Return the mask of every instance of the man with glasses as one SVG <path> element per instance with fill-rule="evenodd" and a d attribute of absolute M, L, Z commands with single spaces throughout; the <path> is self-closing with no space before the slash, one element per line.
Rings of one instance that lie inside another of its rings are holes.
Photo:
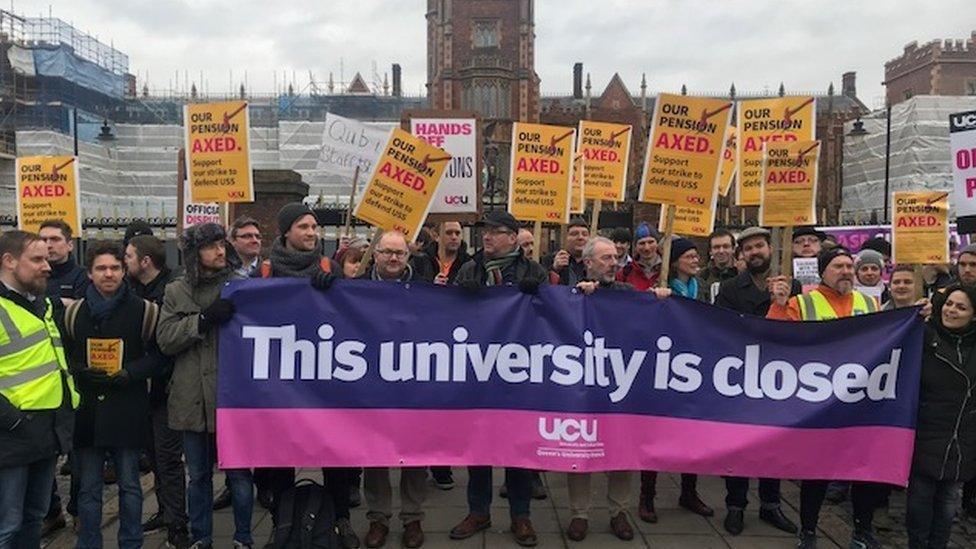
<path fill-rule="evenodd" d="M 259 223 L 254 219 L 243 215 L 235 220 L 230 231 L 230 241 L 242 262 L 239 272 L 242 276 L 248 277 L 255 271 L 259 263 L 262 243 L 262 236 Z"/>
<path fill-rule="evenodd" d="M 793 258 L 818 258 L 822 248 L 822 243 L 826 238 L 826 234 L 810 226 L 795 227 L 792 238 L 793 252 Z"/>
<path fill-rule="evenodd" d="M 364 541 L 367 548 L 376 548 L 384 545 L 389 531 L 389 521 L 392 516 L 392 487 L 388 468 L 384 467 L 365 468 L 364 477 L 364 491 L 368 509 L 366 515 L 371 525 Z M 403 524 L 402 544 L 408 548 L 418 548 L 424 543 L 424 536 L 421 525 L 424 515 L 422 507 L 426 497 L 426 467 L 405 467 L 401 469 L 399 490 L 401 501 L 401 511 L 399 516 Z M 373 253 L 373 265 L 360 279 L 391 282 L 407 282 L 416 280 L 416 273 L 409 262 L 410 251 L 406 239 L 401 232 L 389 231 L 382 234 Z"/>
<path fill-rule="evenodd" d="M 518 226 L 513 216 L 506 212 L 497 211 L 488 213 L 478 226 L 482 228 L 483 249 L 462 267 L 458 275 L 457 285 L 474 292 L 486 286 L 505 285 L 516 285 L 524 293 L 536 293 L 539 286 L 548 280 L 547 270 L 538 263 L 524 256 L 517 244 Z M 467 496 L 469 513 L 450 533 L 451 539 L 466 539 L 491 526 L 490 510 L 492 495 L 492 468 L 488 466 L 470 466 Z M 522 546 L 534 546 L 539 542 L 531 522 L 529 513 L 533 487 L 532 470 L 505 467 L 505 479 L 511 519 L 511 530 L 516 542 Z"/>

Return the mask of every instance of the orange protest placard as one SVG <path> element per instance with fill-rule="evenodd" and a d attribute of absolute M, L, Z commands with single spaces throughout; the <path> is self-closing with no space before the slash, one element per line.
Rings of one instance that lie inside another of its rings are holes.
<path fill-rule="evenodd" d="M 625 200 L 630 151 L 633 128 L 629 125 L 584 120 L 579 122 L 579 145 L 576 150 L 583 155 L 583 187 L 586 199 L 601 200 L 617 202 Z"/>
<path fill-rule="evenodd" d="M 69 225 L 75 235 L 81 235 L 80 195 L 78 163 L 75 156 L 32 156 L 16 158 L 15 165 L 17 188 L 17 209 L 18 229 L 38 233 L 41 224 L 46 220 L 53 219 L 62 220 Z"/>
<path fill-rule="evenodd" d="M 122 339 L 104 339 L 90 338 L 86 340 L 86 344 L 88 359 L 88 367 L 94 369 L 101 370 L 110 375 L 118 373 L 122 368 L 124 352 L 124 343 Z"/>
<path fill-rule="evenodd" d="M 383 153 L 377 161 L 354 215 L 380 229 L 401 231 L 411 243 L 422 226 L 430 209 L 435 192 L 443 176 L 448 163 L 452 155 L 401 129 L 394 128 Z"/>
<path fill-rule="evenodd" d="M 736 204 L 740 206 L 759 206 L 761 199 L 763 144 L 768 142 L 775 143 L 780 142 L 813 141 L 815 137 L 815 98 L 799 96 L 741 101 L 738 105 L 737 157 L 738 165 L 736 176 Z"/>
<path fill-rule="evenodd" d="M 508 205 L 509 212 L 518 220 L 559 223 L 568 223 L 569 217 L 571 190 L 572 162 L 576 130 L 565 127 L 517 122 L 513 124 L 512 137 L 512 148 Z"/>
<path fill-rule="evenodd" d="M 949 193 L 944 191 L 908 191 L 895 193 L 893 197 L 894 209 L 893 214 L 892 261 L 897 264 L 945 264 L 950 262 L 948 226 Z"/>
<path fill-rule="evenodd" d="M 817 224 L 815 204 L 817 189 L 820 141 L 796 141 L 793 142 L 764 143 L 764 153 L 760 211 L 760 225 L 770 227 L 785 227 Z"/>
<path fill-rule="evenodd" d="M 254 201 L 254 194 L 249 149 L 249 114 L 246 100 L 217 103 L 192 103 L 184 106 L 184 123 L 186 170 L 192 203 L 250 202 Z"/>

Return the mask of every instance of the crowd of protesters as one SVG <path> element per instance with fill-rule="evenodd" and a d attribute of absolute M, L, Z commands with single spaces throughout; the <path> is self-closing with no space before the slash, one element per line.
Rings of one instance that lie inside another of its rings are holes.
<path fill-rule="evenodd" d="M 214 498 L 218 328 L 235 315 L 234 303 L 220 296 L 220 288 L 231 279 L 286 277 L 308 279 L 311 286 L 326 293 L 336 279 L 353 278 L 392 283 L 418 281 L 476 291 L 484 286 L 511 285 L 530 295 L 546 284 L 570 286 L 581 292 L 651 292 L 662 300 L 681 296 L 749 315 L 785 321 L 817 321 L 915 306 L 926 323 L 914 458 L 908 487 L 906 525 L 911 548 L 945 548 L 958 511 L 976 517 L 976 484 L 970 482 L 976 475 L 976 244 L 960 248 L 953 266 L 891 265 L 891 248 L 883 238 L 870 239 L 858 250 L 847 250 L 813 227 L 799 227 L 793 233 L 792 257 L 816 262 L 820 281 L 805 284 L 777 271 L 772 236 L 765 228 L 717 229 L 701 248 L 692 240 L 676 237 L 666 244 L 661 233 L 647 222 L 595 236 L 584 219 L 574 218 L 564 227 L 562 243 L 538 263 L 532 259 L 541 242 L 506 212 L 490 212 L 476 226 L 481 239 L 471 255 L 460 222 L 441 222 L 412 243 L 399 232 L 385 232 L 373 243 L 361 238 L 343 238 L 336 253 L 327 253 L 313 210 L 296 202 L 280 209 L 271 244 L 257 220 L 240 217 L 228 229 L 209 223 L 188 228 L 181 234 L 182 273 L 170 271 L 164 245 L 143 222 L 131 225 L 123 242 L 93 241 L 86 246 L 84 268 L 75 258 L 71 227 L 57 219 L 43 223 L 38 234 L 8 230 L 0 240 L 0 549 L 40 547 L 43 532 L 65 527 L 64 511 L 72 516 L 79 549 L 101 547 L 103 485 L 110 477 L 119 487 L 118 544 L 124 548 L 141 547 L 145 531 L 165 529 L 169 547 L 213 547 L 213 510 L 233 507 L 234 547 L 253 547 L 251 516 L 255 503 L 270 509 L 276 526 L 286 520 L 278 506 L 296 482 L 295 469 L 225 469 L 225 485 Z M 801 483 L 799 526 L 782 512 L 780 479 L 759 478 L 759 519 L 797 537 L 797 547 L 814 548 L 821 504 L 851 497 L 854 519 L 851 548 L 879 548 L 872 526 L 875 511 L 886 506 L 891 487 L 873 483 L 805 480 Z M 385 546 L 395 506 L 389 468 L 327 468 L 320 473 L 334 512 L 336 538 L 345 549 Z M 657 471 L 608 472 L 607 500 L 611 532 L 622 541 L 636 537 L 628 510 L 636 498 L 639 520 L 654 524 Z M 454 488 L 452 468 L 434 465 L 429 468 L 403 468 L 398 472 L 402 544 L 411 549 L 424 545 L 424 505 L 429 485 L 446 490 Z M 512 538 L 522 547 L 539 544 L 530 513 L 532 499 L 547 496 L 538 471 L 505 467 L 503 493 L 508 502 Z M 472 466 L 468 467 L 467 512 L 450 532 L 451 539 L 466 539 L 491 526 L 492 467 Z M 591 505 L 591 473 L 568 474 L 570 518 L 566 534 L 574 542 L 588 537 Z M 750 478 L 726 477 L 724 529 L 733 536 L 744 532 Z M 692 514 L 711 517 L 715 511 L 698 496 L 696 474 L 682 474 L 678 504 Z M 153 471 L 158 512 L 143 523 L 140 469 Z M 69 494 L 59 494 L 53 477 L 61 454 L 72 477 Z M 350 523 L 350 509 L 364 503 L 369 527 L 361 539 Z M 635 477 L 640 477 L 639 493 L 630 493 Z"/>

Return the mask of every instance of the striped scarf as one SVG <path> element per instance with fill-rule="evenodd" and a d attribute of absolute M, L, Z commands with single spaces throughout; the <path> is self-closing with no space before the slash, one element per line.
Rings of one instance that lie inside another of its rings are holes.
<path fill-rule="evenodd" d="M 517 248 L 505 256 L 493 259 L 485 260 L 484 267 L 486 274 L 486 278 L 485 282 L 487 286 L 492 286 L 504 284 L 503 274 L 503 270 L 507 268 L 515 262 L 521 254 L 521 250 Z"/>

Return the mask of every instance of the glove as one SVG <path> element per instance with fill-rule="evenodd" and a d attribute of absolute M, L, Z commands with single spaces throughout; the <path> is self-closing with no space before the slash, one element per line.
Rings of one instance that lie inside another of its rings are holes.
<path fill-rule="evenodd" d="M 200 315 L 198 324 L 200 334 L 204 333 L 212 328 L 220 325 L 228 321 L 234 314 L 236 310 L 234 304 L 230 300 L 219 298 L 216 301 L 202 311 Z"/>
<path fill-rule="evenodd" d="M 473 279 L 465 279 L 458 283 L 459 287 L 468 292 L 473 294 L 479 292 L 482 287 L 477 280 Z"/>
<path fill-rule="evenodd" d="M 525 278 L 518 282 L 518 287 L 521 292 L 526 294 L 530 294 L 534 295 L 538 293 L 540 282 L 534 279 Z"/>
<path fill-rule="evenodd" d="M 104 371 L 93 368 L 85 368 L 78 371 L 75 375 L 81 380 L 88 384 L 95 385 L 105 384 L 109 382 L 109 376 Z"/>
<path fill-rule="evenodd" d="M 311 283 L 312 287 L 320 291 L 325 291 L 329 289 L 336 278 L 334 274 L 321 271 L 317 271 L 311 278 Z"/>
<path fill-rule="evenodd" d="M 113 387 L 119 388 L 124 387 L 130 383 L 131 377 L 128 371 L 123 369 L 112 376 L 108 376 L 107 382 Z"/>

